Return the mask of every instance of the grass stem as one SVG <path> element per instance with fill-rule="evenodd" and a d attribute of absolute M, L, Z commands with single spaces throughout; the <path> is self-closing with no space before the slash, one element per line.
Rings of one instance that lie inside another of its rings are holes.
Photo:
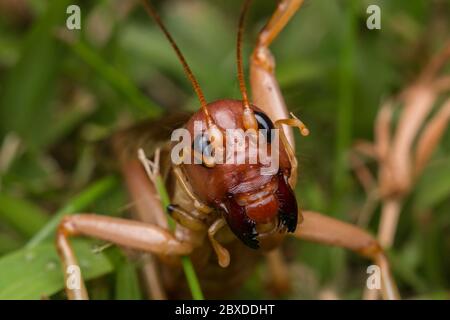
<path fill-rule="evenodd" d="M 192 296 L 194 300 L 204 300 L 204 297 L 196 274 L 193 266 L 192 262 L 188 256 L 183 256 L 181 259 L 184 271 Z M 158 174 L 155 179 L 155 186 L 158 193 L 160 197 L 163 208 L 167 208 L 170 204 L 170 199 L 164 184 L 162 180 L 160 175 Z M 168 215 L 168 221 L 170 229 L 174 230 L 176 225 L 173 219 Z"/>
<path fill-rule="evenodd" d="M 93 183 L 93 184 L 76 196 L 63 207 L 47 222 L 43 228 L 32 237 L 26 245 L 27 248 L 32 248 L 39 244 L 51 236 L 54 232 L 60 221 L 63 216 L 81 211 L 98 199 L 102 197 L 112 189 L 117 183 L 117 179 L 113 176 L 109 176 Z"/>

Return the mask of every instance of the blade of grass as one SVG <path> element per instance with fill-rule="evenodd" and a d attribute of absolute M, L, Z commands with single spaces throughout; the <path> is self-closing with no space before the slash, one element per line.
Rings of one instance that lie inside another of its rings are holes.
<path fill-rule="evenodd" d="M 441 203 L 450 198 L 450 158 L 448 157 L 430 164 L 425 170 L 423 175 L 417 183 L 417 187 L 415 192 L 414 205 L 415 210 L 418 211 L 434 208 Z"/>
<path fill-rule="evenodd" d="M 348 187 L 348 175 L 346 161 L 347 151 L 351 143 L 352 133 L 353 109 L 354 81 L 355 42 L 356 24 L 356 4 L 355 0 L 350 0 L 345 2 L 344 17 L 342 17 L 343 25 L 339 65 L 338 94 L 338 104 L 336 126 L 335 154 L 333 184 L 333 194 L 330 211 L 331 215 L 337 218 L 344 218 L 345 206 L 344 196 Z M 345 270 L 345 263 L 346 255 L 345 251 L 340 248 L 331 248 L 328 257 L 330 273 L 331 278 L 342 278 L 341 276 Z"/>
<path fill-rule="evenodd" d="M 89 205 L 109 192 L 113 187 L 117 185 L 117 179 L 113 176 L 109 176 L 94 183 L 70 201 L 54 215 L 48 223 L 36 234 L 33 237 L 26 245 L 27 248 L 32 248 L 51 236 L 54 232 L 58 224 L 63 216 L 81 211 Z"/>
<path fill-rule="evenodd" d="M 30 238 L 44 226 L 49 219 L 47 214 L 37 206 L 32 203 L 22 199 L 18 199 L 5 194 L 0 194 L 0 218 L 10 225 L 17 231 L 25 237 Z"/>
<path fill-rule="evenodd" d="M 10 70 L 0 97 L 0 129 L 2 134 L 12 131 L 17 132 L 31 147 L 36 149 L 46 144 L 45 137 L 47 131 L 51 128 L 48 124 L 53 115 L 54 104 L 49 103 L 57 87 L 57 75 L 62 62 L 63 47 L 58 42 L 54 41 L 52 34 L 55 27 L 63 23 L 65 16 L 68 0 L 49 2 L 45 13 L 40 16 L 28 33 L 23 44 L 18 63 Z"/>
<path fill-rule="evenodd" d="M 184 256 L 181 258 L 184 271 L 192 296 L 194 300 L 204 300 L 204 297 L 196 274 L 191 261 L 188 256 Z M 155 179 L 155 187 L 160 197 L 163 208 L 167 208 L 170 204 L 170 199 L 167 191 L 162 180 L 160 175 L 157 175 Z M 172 218 L 168 216 L 169 227 L 174 230 L 176 225 Z"/>
<path fill-rule="evenodd" d="M 39 299 L 47 297 L 63 289 L 64 283 L 62 268 L 57 253 L 56 248 L 53 243 L 46 243 L 37 245 L 33 248 L 24 248 L 9 254 L 0 259 L 0 299 Z M 73 240 L 73 245 L 76 255 L 79 259 L 82 272 L 85 279 L 92 279 L 112 271 L 112 266 L 106 256 L 100 253 L 93 253 L 90 242 L 79 240 Z"/>
<path fill-rule="evenodd" d="M 150 117 L 156 117 L 162 113 L 162 109 L 157 104 L 153 102 L 139 90 L 127 76 L 118 69 L 107 62 L 94 50 L 82 40 L 77 40 L 73 41 L 62 38 L 72 51 L 95 71 L 99 75 L 106 81 L 119 93 L 126 99 L 129 101 L 131 107 L 132 107 L 140 114 Z"/>
<path fill-rule="evenodd" d="M 337 130 L 335 145 L 336 149 L 334 165 L 334 190 L 335 204 L 341 202 L 341 196 L 344 192 L 346 185 L 347 176 L 346 155 L 348 147 L 350 146 L 352 134 L 353 108 L 354 100 L 353 102 L 354 83 L 355 77 L 354 73 L 355 49 L 355 44 L 356 22 L 355 11 L 356 4 L 354 0 L 351 0 L 345 3 L 345 15 L 342 19 L 344 23 L 343 38 L 340 55 L 338 94 L 338 104 L 336 124 Z M 336 205 L 334 205 L 333 215 L 337 216 L 339 211 Z"/>
<path fill-rule="evenodd" d="M 14 250 L 16 250 L 23 246 L 23 240 L 18 239 L 15 237 L 9 234 L 0 233 L 0 256 L 1 256 Z"/>
<path fill-rule="evenodd" d="M 120 263 L 116 270 L 116 279 L 115 298 L 118 300 L 141 300 L 142 296 L 139 285 L 139 281 L 137 272 L 134 264 L 127 259 L 125 257 Z"/>

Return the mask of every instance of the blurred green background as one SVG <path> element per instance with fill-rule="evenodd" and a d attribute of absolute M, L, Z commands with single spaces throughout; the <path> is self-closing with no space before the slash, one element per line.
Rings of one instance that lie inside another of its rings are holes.
<path fill-rule="evenodd" d="M 53 244 L 54 216 L 81 210 L 126 217 L 127 196 L 119 177 L 107 174 L 106 166 L 95 154 L 95 143 L 121 127 L 174 110 L 196 110 L 198 103 L 175 55 L 165 39 L 137 2 L 124 0 L 84 1 L 0 0 L 0 298 L 63 298 L 63 280 Z M 323 212 L 353 223 L 357 222 L 366 196 L 351 170 L 347 157 L 350 148 L 357 139 L 373 140 L 373 123 L 381 102 L 413 81 L 423 66 L 450 36 L 450 0 L 309 0 L 271 47 L 277 61 L 277 77 L 289 108 L 309 126 L 312 135 L 306 138 L 296 136 L 300 178 L 296 192 L 302 207 Z M 401 293 L 407 298 L 448 299 L 450 295 L 450 132 L 448 129 L 441 143 L 403 208 L 394 245 L 389 254 Z M 197 77 L 209 101 L 224 98 L 240 98 L 236 75 L 235 46 L 238 16 L 242 2 L 235 0 L 153 1 Z M 287 241 L 284 249 L 290 266 L 293 290 L 288 299 L 335 297 L 346 299 L 360 298 L 366 278 L 367 261 L 343 250 L 295 241 Z M 94 255 L 91 247 L 101 247 L 103 243 L 93 240 L 77 240 L 77 252 L 92 298 L 138 299 L 146 296 L 138 282 L 139 259 L 127 259 L 117 248 L 109 247 Z M 247 24 L 244 49 L 246 66 L 256 35 L 273 11 L 276 1 L 254 1 Z M 266 267 L 261 263 L 237 298 L 266 298 L 271 296 L 265 285 Z M 66 9 L 69 4 L 77 4 L 81 7 L 82 31 L 66 31 Z M 368 30 L 366 9 L 372 3 L 381 7 L 382 30 Z M 378 210 L 367 228 L 376 233 L 379 217 Z"/>

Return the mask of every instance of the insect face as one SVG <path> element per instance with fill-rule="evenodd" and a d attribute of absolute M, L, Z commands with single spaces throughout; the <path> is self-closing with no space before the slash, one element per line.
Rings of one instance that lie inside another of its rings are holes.
<path fill-rule="evenodd" d="M 181 165 L 185 175 L 199 199 L 222 213 L 233 233 L 248 246 L 255 249 L 260 247 L 267 248 L 277 244 L 285 233 L 295 231 L 297 224 L 297 203 L 294 195 L 288 183 L 291 167 L 288 156 L 282 143 L 278 143 L 278 134 L 268 116 L 256 107 L 252 106 L 260 132 L 256 135 L 259 148 L 250 149 L 251 142 L 246 140 L 241 153 L 234 149 L 230 153 L 229 134 L 230 129 L 244 131 L 242 101 L 234 100 L 221 100 L 208 104 L 208 110 L 216 126 L 222 133 L 214 134 L 224 139 L 222 146 L 223 161 L 212 160 L 218 146 L 210 137 L 207 130 L 195 132 L 194 123 L 201 121 L 206 126 L 203 112 L 199 111 L 190 119 L 186 126 L 192 137 L 191 145 L 193 161 Z M 262 161 L 258 155 L 253 158 L 255 150 L 260 151 L 262 145 L 269 161 Z M 233 157 L 234 162 L 226 161 Z M 272 167 L 273 163 L 277 163 L 277 167 Z"/>

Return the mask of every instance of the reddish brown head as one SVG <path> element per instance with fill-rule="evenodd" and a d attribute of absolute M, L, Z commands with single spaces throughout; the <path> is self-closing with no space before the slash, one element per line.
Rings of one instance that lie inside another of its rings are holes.
<path fill-rule="evenodd" d="M 267 168 L 275 162 L 265 161 L 261 163 L 258 157 L 256 163 L 250 165 L 250 156 L 253 150 L 246 139 L 244 157 L 239 164 L 226 162 L 225 155 L 223 164 L 210 165 L 205 163 L 197 164 L 183 164 L 182 169 L 197 197 L 202 201 L 220 211 L 228 223 L 231 230 L 249 247 L 259 248 L 259 240 L 268 238 L 272 235 L 278 238 L 287 231 L 292 232 L 296 229 L 297 221 L 297 204 L 293 193 L 287 181 L 290 175 L 291 167 L 288 156 L 280 140 L 277 150 L 272 154 L 271 143 L 274 138 L 270 129 L 274 129 L 272 121 L 260 110 L 256 106 L 251 106 L 257 120 L 259 129 L 269 129 L 259 136 L 259 140 L 264 137 L 267 142 L 267 151 L 268 157 L 278 157 L 278 168 L 271 174 L 261 174 L 263 168 Z M 245 131 L 243 120 L 244 107 L 241 100 L 221 100 L 208 104 L 208 111 L 214 123 L 224 135 L 224 155 L 228 145 L 226 129 L 241 129 Z M 212 145 L 209 140 L 206 129 L 202 133 L 194 132 L 194 123 L 203 123 L 203 128 L 207 128 L 205 113 L 200 111 L 193 115 L 186 125 L 191 137 L 192 163 L 195 155 L 202 152 L 211 152 Z"/>

